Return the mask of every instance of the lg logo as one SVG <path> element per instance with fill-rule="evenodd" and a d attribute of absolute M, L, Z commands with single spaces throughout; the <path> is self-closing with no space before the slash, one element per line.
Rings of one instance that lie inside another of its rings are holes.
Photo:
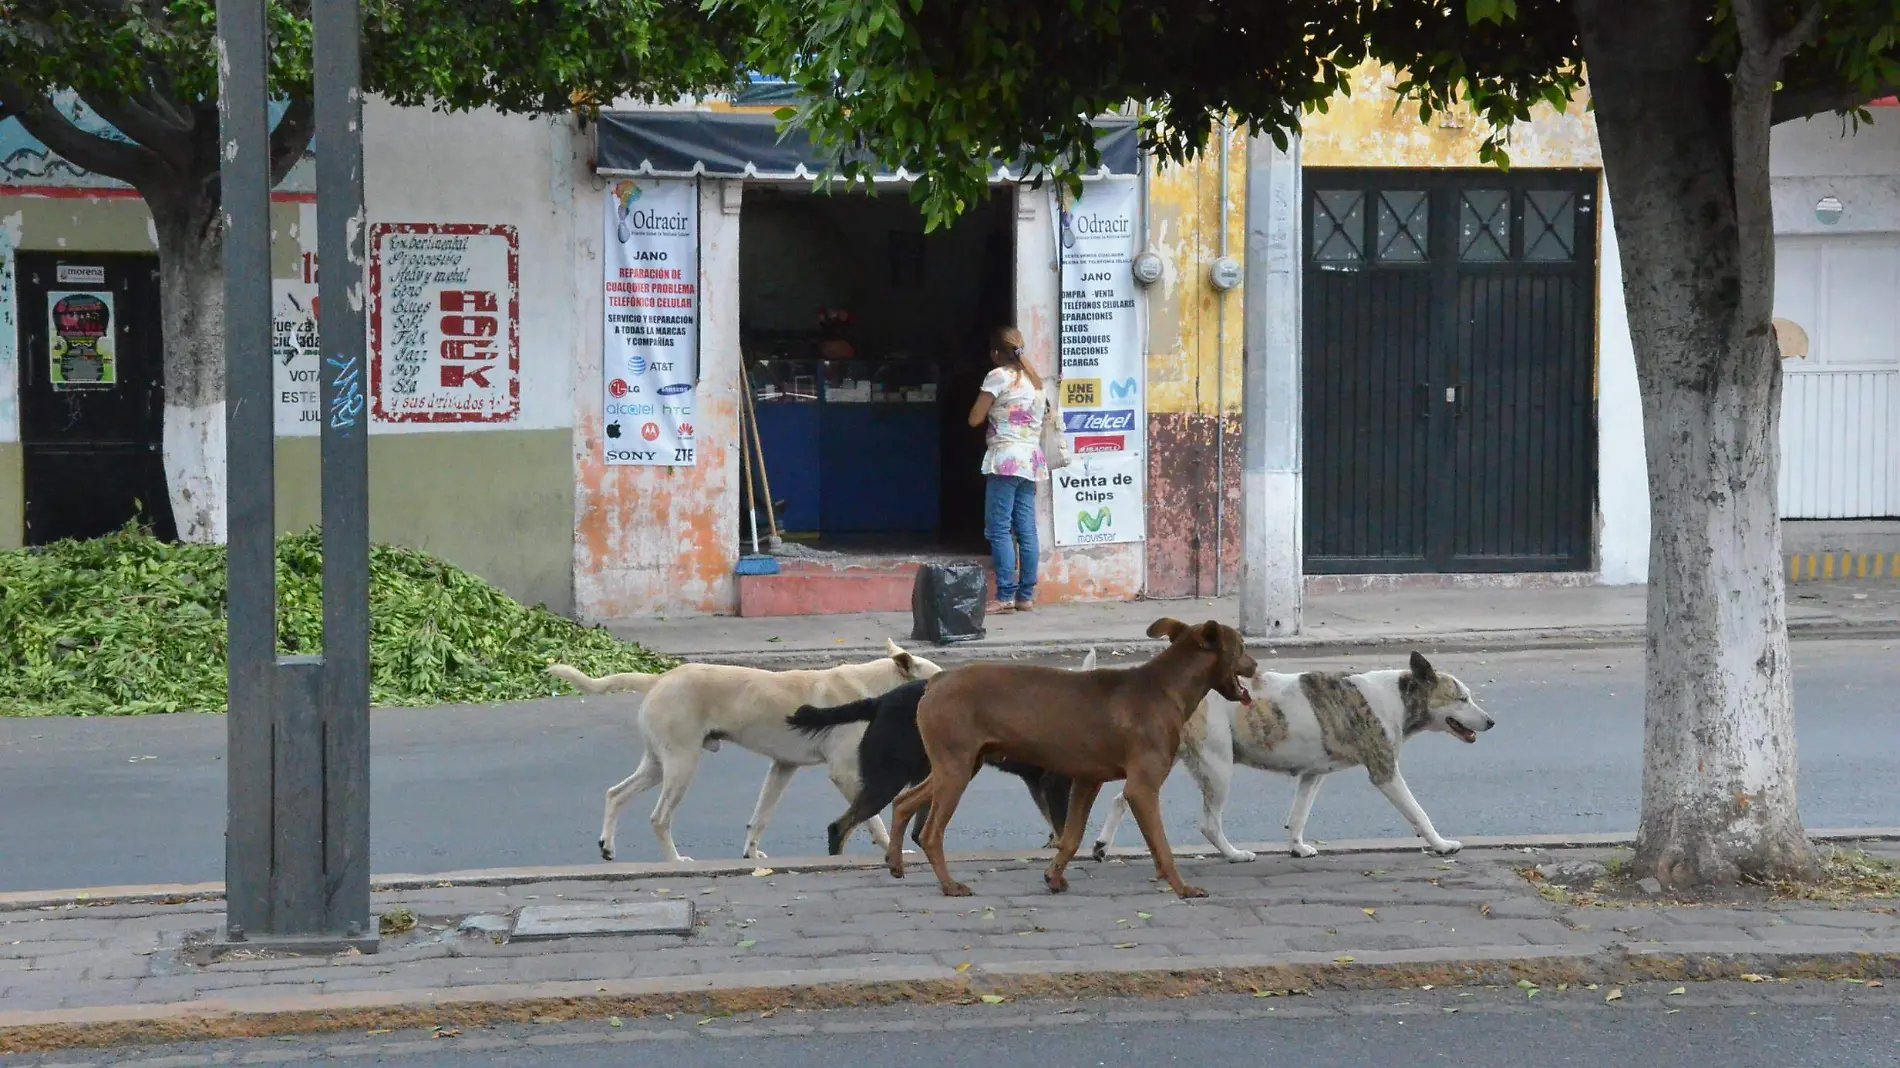
<path fill-rule="evenodd" d="M 628 383 L 622 379 L 616 378 L 609 383 L 608 390 L 611 396 L 615 398 L 620 398 L 631 392 L 639 392 L 637 385 L 630 387 Z"/>

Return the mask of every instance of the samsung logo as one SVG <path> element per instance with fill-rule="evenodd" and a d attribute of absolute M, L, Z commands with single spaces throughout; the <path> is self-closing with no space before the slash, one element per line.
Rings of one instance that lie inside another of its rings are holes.
<path fill-rule="evenodd" d="M 675 383 L 659 387 L 656 392 L 660 395 L 665 396 L 671 396 L 686 392 L 692 389 L 692 384 L 688 383 Z"/>

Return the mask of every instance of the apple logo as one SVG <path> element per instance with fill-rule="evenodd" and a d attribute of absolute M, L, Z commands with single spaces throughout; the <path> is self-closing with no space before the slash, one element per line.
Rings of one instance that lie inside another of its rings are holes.
<path fill-rule="evenodd" d="M 607 424 L 606 431 L 607 437 L 614 439 L 620 438 L 621 434 L 621 425 L 617 422 Z"/>

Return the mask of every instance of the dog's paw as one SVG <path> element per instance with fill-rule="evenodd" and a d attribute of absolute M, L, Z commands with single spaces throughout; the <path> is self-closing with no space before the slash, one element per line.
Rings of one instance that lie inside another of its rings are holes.
<path fill-rule="evenodd" d="M 1044 879 L 1045 885 L 1051 893 L 1065 893 L 1069 888 L 1069 884 L 1064 874 L 1059 872 L 1045 872 Z"/>
<path fill-rule="evenodd" d="M 1091 855 L 1096 862 L 1102 862 L 1107 859 L 1108 851 L 1108 843 L 1104 841 L 1098 841 L 1094 843 Z"/>
<path fill-rule="evenodd" d="M 768 855 L 761 848 L 753 847 L 743 854 L 742 859 L 749 859 L 760 860 L 769 859 Z"/>
<path fill-rule="evenodd" d="M 1224 854 L 1224 858 L 1230 863 L 1248 863 L 1257 859 L 1257 854 L 1251 851 L 1237 849 L 1230 853 Z"/>
<path fill-rule="evenodd" d="M 1192 899 L 1205 898 L 1209 896 L 1208 892 L 1201 888 L 1184 884 L 1177 892 L 1179 897 L 1185 899 Z"/>
<path fill-rule="evenodd" d="M 603 860 L 610 862 L 614 860 L 614 848 L 604 840 L 598 842 L 600 854 Z"/>
<path fill-rule="evenodd" d="M 1297 858 L 1310 858 L 1318 855 L 1318 849 L 1303 841 L 1292 843 L 1290 850 L 1291 855 Z"/>
<path fill-rule="evenodd" d="M 967 885 L 960 883 L 953 883 L 943 887 L 943 894 L 948 897 L 968 897 L 973 895 L 972 889 Z"/>
<path fill-rule="evenodd" d="M 1458 853 L 1462 848 L 1462 842 L 1446 839 L 1429 845 L 1430 850 L 1436 854 L 1446 856 Z"/>

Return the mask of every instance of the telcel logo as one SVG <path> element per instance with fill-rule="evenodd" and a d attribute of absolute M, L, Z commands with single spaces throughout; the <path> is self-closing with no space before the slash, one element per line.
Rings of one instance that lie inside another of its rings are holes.
<path fill-rule="evenodd" d="M 1087 433 L 1107 433 L 1126 432 L 1134 428 L 1134 411 L 1130 410 L 1076 411 L 1063 413 L 1065 431 L 1072 434 Z"/>

